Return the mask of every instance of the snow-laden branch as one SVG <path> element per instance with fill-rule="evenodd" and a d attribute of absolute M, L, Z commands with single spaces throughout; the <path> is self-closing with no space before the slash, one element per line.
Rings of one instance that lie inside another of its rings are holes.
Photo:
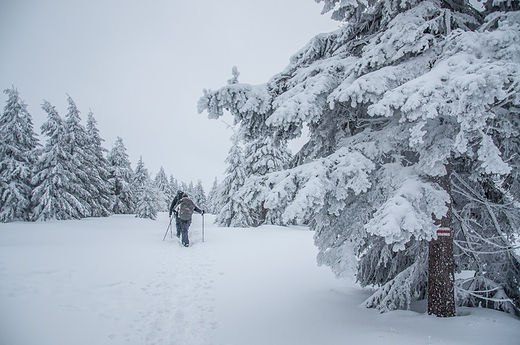
<path fill-rule="evenodd" d="M 498 288 L 491 290 L 478 291 L 478 293 L 476 293 L 463 289 L 459 287 L 454 287 L 460 292 L 465 293 L 484 300 L 489 301 L 503 303 L 507 302 L 511 303 L 514 302 L 510 299 L 506 299 L 490 298 L 477 294 L 479 293 L 483 293 L 495 291 L 499 290 L 499 288 Z"/>
<path fill-rule="evenodd" d="M 456 241 L 455 239 L 454 244 L 458 247 L 463 251 L 467 253 L 477 254 L 478 255 L 487 254 L 491 255 L 495 254 L 508 252 L 512 252 L 515 250 L 520 248 L 520 246 L 508 248 L 506 249 L 502 249 L 491 251 L 487 251 L 473 250 L 468 248 L 461 245 L 461 243 L 469 243 L 465 241 Z M 479 244 L 477 243 L 472 243 L 477 245 Z"/>
<path fill-rule="evenodd" d="M 504 290 L 503 286 L 494 282 L 493 281 L 482 276 L 476 276 L 469 279 L 461 280 L 457 280 L 455 286 L 456 297 L 458 305 L 476 306 L 481 304 L 483 301 L 494 303 L 496 309 L 500 309 L 514 314 L 514 300 L 509 297 Z"/>
<path fill-rule="evenodd" d="M 430 240 L 436 237 L 437 226 L 433 222 L 432 213 L 438 219 L 442 218 L 448 210 L 447 204 L 449 204 L 450 198 L 446 191 L 431 183 L 425 182 L 419 179 L 418 176 L 411 175 L 406 177 L 401 177 L 402 181 L 400 187 L 396 189 L 392 196 L 380 207 L 379 207 L 370 221 L 365 226 L 366 232 L 376 235 L 384 237 L 387 244 L 393 244 L 393 251 L 404 250 L 405 245 L 413 236 L 420 240 Z"/>
<path fill-rule="evenodd" d="M 376 292 L 363 302 L 363 305 L 369 308 L 377 308 L 381 313 L 397 309 L 409 309 L 413 297 L 417 291 L 415 290 L 421 287 L 421 282 L 426 281 L 426 271 L 424 270 L 426 263 L 425 255 L 423 255 L 410 266 L 402 271 L 393 279 L 379 288 Z"/>
<path fill-rule="evenodd" d="M 371 187 L 369 172 L 374 168 L 374 164 L 361 153 L 347 147 L 343 147 L 330 156 L 284 171 L 271 173 L 264 176 L 251 177 L 241 189 L 239 193 L 241 199 L 247 203 L 264 202 L 263 206 L 268 210 L 281 210 L 282 217 L 280 221 L 285 224 L 292 222 L 305 223 L 314 215 L 320 212 L 325 203 L 325 196 L 330 192 L 337 201 L 338 207 L 326 210 L 330 214 L 337 214 L 344 206 L 343 202 L 350 192 L 356 194 L 366 191 Z"/>

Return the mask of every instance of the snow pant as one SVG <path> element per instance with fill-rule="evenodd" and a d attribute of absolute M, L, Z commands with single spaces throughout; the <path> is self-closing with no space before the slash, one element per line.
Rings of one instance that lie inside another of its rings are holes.
<path fill-rule="evenodd" d="M 175 213 L 175 218 L 176 230 L 176 234 L 178 238 L 180 237 L 181 233 L 181 229 L 180 222 L 182 220 L 178 217 L 176 211 Z"/>
<path fill-rule="evenodd" d="M 188 246 L 189 244 L 188 231 L 192 221 L 191 219 L 187 220 L 183 220 L 179 218 L 179 222 L 176 224 L 179 224 L 181 236 L 182 236 L 182 243 L 183 245 Z"/>

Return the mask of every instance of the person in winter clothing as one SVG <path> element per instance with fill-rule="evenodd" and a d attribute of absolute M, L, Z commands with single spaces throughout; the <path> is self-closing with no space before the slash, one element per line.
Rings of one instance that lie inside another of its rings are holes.
<path fill-rule="evenodd" d="M 188 197 L 188 195 L 184 192 L 182 199 L 178 202 L 174 208 L 174 211 L 176 211 L 178 216 L 178 222 L 180 230 L 180 235 L 182 235 L 182 244 L 186 247 L 190 246 L 189 245 L 188 231 L 192 221 L 192 217 L 193 211 L 204 215 L 204 210 L 199 209 Z M 178 232 L 177 237 L 180 237 Z"/>
<path fill-rule="evenodd" d="M 172 214 L 174 215 L 175 219 L 176 229 L 176 233 L 177 237 L 180 237 L 181 232 L 180 231 L 180 226 L 179 219 L 177 211 L 175 211 L 175 207 L 182 198 L 185 193 L 184 192 L 179 190 L 173 200 L 169 209 L 169 215 L 171 219 Z"/>

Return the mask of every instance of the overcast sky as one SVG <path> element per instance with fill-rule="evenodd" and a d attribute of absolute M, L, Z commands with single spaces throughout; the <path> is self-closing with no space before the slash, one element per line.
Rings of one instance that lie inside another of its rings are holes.
<path fill-rule="evenodd" d="M 75 100 L 85 124 L 89 108 L 93 112 L 106 148 L 110 149 L 118 136 L 122 137 L 134 169 L 140 155 L 153 178 L 162 165 L 167 174 L 187 183 L 201 179 L 208 193 L 215 177 L 222 180 L 226 166 L 224 162 L 231 144 L 229 138 L 232 133 L 221 120 L 207 120 L 207 114 L 197 114 L 197 101 L 205 88 L 214 90 L 226 84 L 235 65 L 240 72 L 239 82 L 254 84 L 265 83 L 288 64 L 289 58 L 317 34 L 334 30 L 339 24 L 320 14 L 322 6 L 313 0 L 199 0 L 195 1 L 159 0 L 136 1 L 132 0 L 0 0 L 0 88 L 4 90 L 14 85 L 29 107 L 37 134 L 47 115 L 41 108 L 43 98 L 54 105 L 63 118 L 67 113 L 67 93 Z M 8 96 L 2 94 L 2 111 Z M 46 137 L 39 136 L 43 145 Z"/>

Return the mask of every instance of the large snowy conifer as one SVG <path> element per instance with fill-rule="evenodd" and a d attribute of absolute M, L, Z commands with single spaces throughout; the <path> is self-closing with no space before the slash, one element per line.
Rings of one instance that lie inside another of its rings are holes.
<path fill-rule="evenodd" d="M 72 98 L 68 95 L 68 104 L 69 102 L 68 112 L 65 118 L 65 124 L 64 149 L 68 151 L 70 155 L 70 161 L 68 161 L 68 168 L 77 178 L 67 186 L 76 197 L 77 200 L 82 203 L 85 212 L 84 216 L 89 216 L 93 213 L 92 206 L 99 206 L 94 201 L 94 195 L 97 191 L 95 184 L 94 175 L 96 168 L 94 165 L 95 158 L 89 148 L 89 139 L 86 129 L 81 123 L 80 112 Z"/>
<path fill-rule="evenodd" d="M 97 122 L 94 117 L 91 111 L 88 114 L 86 127 L 88 142 L 86 150 L 88 159 L 85 167 L 90 183 L 86 186 L 91 196 L 89 202 L 91 206 L 91 215 L 95 217 L 106 216 L 111 214 L 111 207 L 114 201 L 113 193 L 109 183 L 109 176 L 108 163 L 105 157 L 105 153 L 109 151 L 102 146 L 103 141 L 96 126 Z"/>
<path fill-rule="evenodd" d="M 133 213 L 135 206 L 135 197 L 132 189 L 133 173 L 130 161 L 123 142 L 122 138 L 117 137 L 117 140 L 108 154 L 107 159 L 109 166 L 109 170 L 110 176 L 109 180 L 114 194 L 114 203 L 111 208 L 111 211 L 116 214 L 129 214 Z"/>
<path fill-rule="evenodd" d="M 35 161 L 35 150 L 38 144 L 36 136 L 33 129 L 32 118 L 28 111 L 25 102 L 20 98 L 18 90 L 14 88 L 3 90 L 8 97 L 4 110 L 0 117 L 0 221 L 5 222 L 13 220 L 27 220 L 29 216 L 30 210 L 32 166 Z"/>
<path fill-rule="evenodd" d="M 229 84 L 214 92 L 207 91 L 199 101 L 199 111 L 207 110 L 210 118 L 219 118 L 226 108 L 235 117 L 245 142 L 274 138 L 282 142 L 299 137 L 305 125 L 309 131 L 309 141 L 296 156 L 290 169 L 248 177 L 249 193 L 242 194 L 242 198 L 261 201 L 266 209 L 279 212 L 272 220 L 283 224 L 289 222 L 308 224 L 316 231 L 315 242 L 319 249 L 318 262 L 330 266 L 337 275 L 348 275 L 354 267 L 360 284 L 381 287 L 365 303 L 382 311 L 408 307 L 414 299 L 426 297 L 428 262 L 428 243 L 438 239 L 439 221 L 453 214 L 449 227 L 462 256 L 456 256 L 456 268 L 475 270 L 475 278 L 457 286 L 458 303 L 473 304 L 489 301 L 488 307 L 519 311 L 519 259 L 510 248 L 518 233 L 518 184 L 512 181 L 518 174 L 514 151 L 518 130 L 520 43 L 520 15 L 516 13 L 491 13 L 483 23 L 479 14 L 464 1 L 350 1 L 326 0 L 323 12 L 333 11 L 333 18 L 346 22 L 341 28 L 331 33 L 318 35 L 293 57 L 285 70 L 263 85 Z M 436 182 L 453 170 L 453 192 Z M 505 262 L 496 276 L 484 267 Z M 486 258 L 486 246 L 493 238 L 495 250 Z"/>
<path fill-rule="evenodd" d="M 62 220 L 86 217 L 89 213 L 88 205 L 85 201 L 87 197 L 82 181 L 77 177 L 77 163 L 71 151 L 71 135 L 68 131 L 65 122 L 59 115 L 55 108 L 48 101 L 44 101 L 42 108 L 48 115 L 48 120 L 41 126 L 42 134 L 47 137 L 46 143 L 42 150 L 35 168 L 32 183 L 35 187 L 32 193 L 32 202 L 34 206 L 32 214 L 32 219 L 44 221 L 50 219 Z"/>

